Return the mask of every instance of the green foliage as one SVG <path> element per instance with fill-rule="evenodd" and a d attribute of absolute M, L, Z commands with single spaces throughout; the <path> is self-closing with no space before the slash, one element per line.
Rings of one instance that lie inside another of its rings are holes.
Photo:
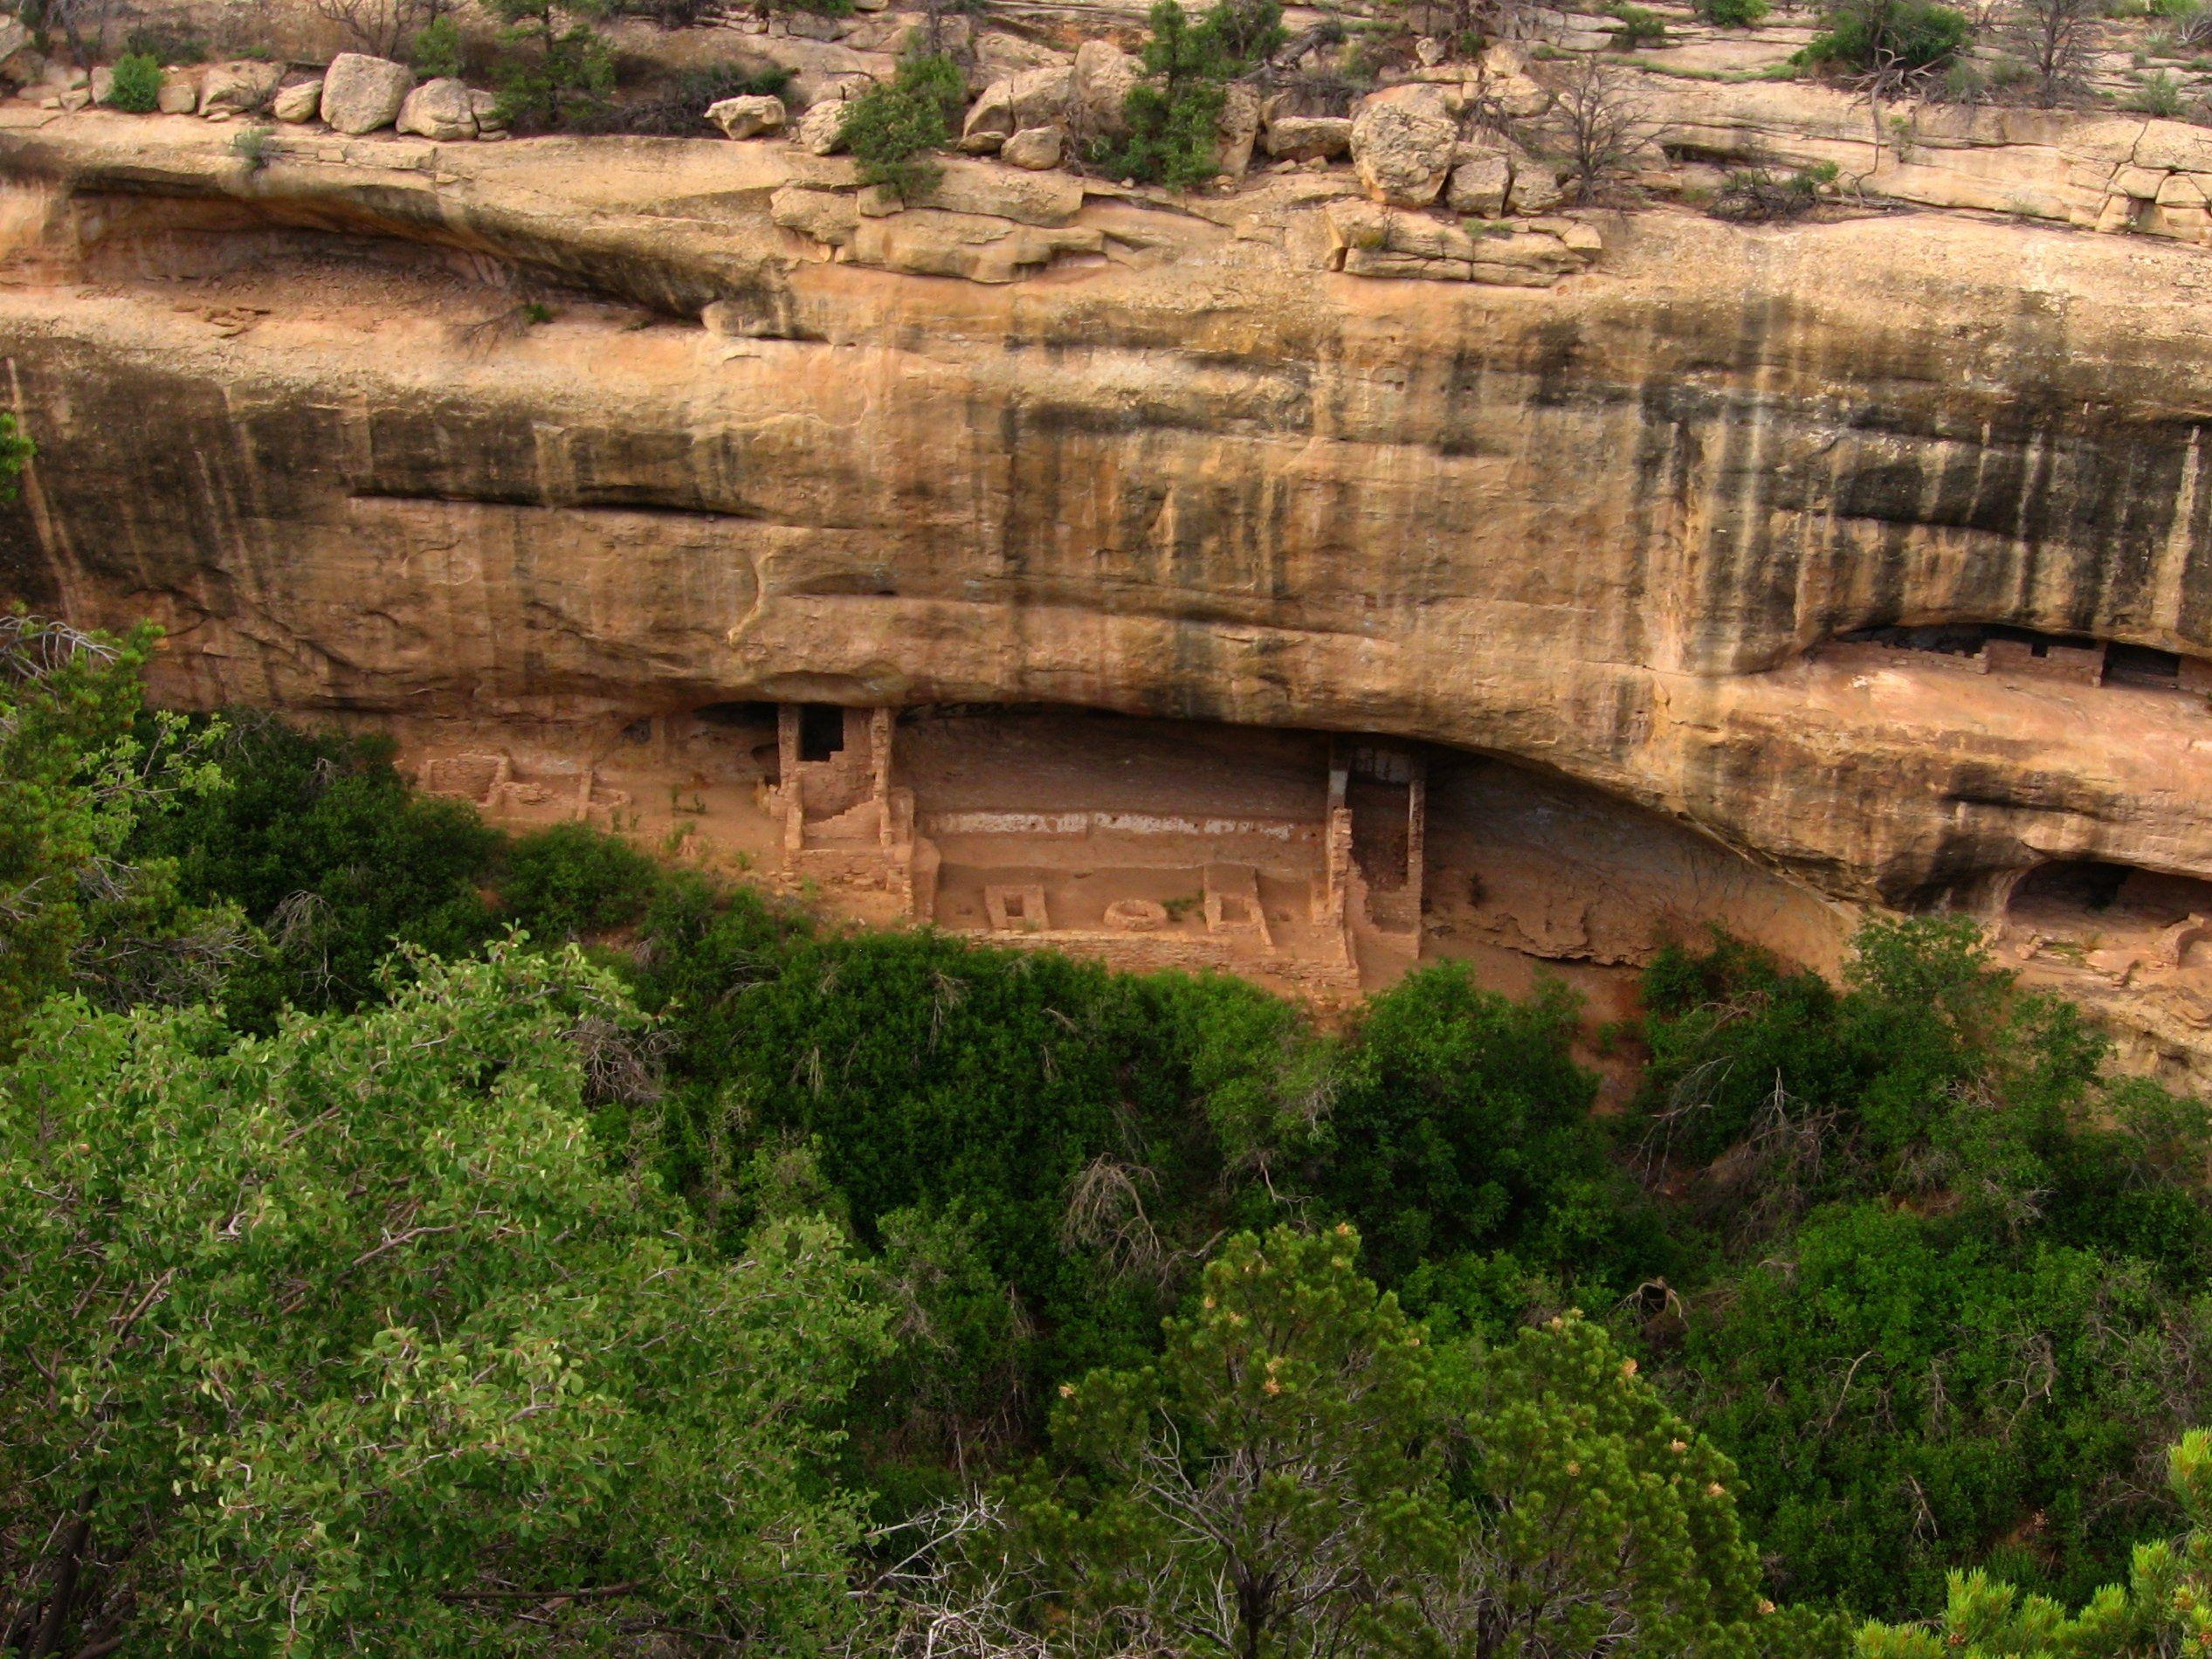
<path fill-rule="evenodd" d="M 158 636 L 144 627 L 121 641 L 19 615 L 0 616 L 0 1057 L 11 1050 L 31 1009 L 44 998 L 74 984 L 114 1003 L 190 999 L 210 990 L 236 932 L 221 909 L 198 912 L 179 903 L 171 864 L 127 856 L 133 831 L 141 820 L 214 790 L 219 780 L 179 718 L 163 715 L 139 723 L 140 671 Z"/>
<path fill-rule="evenodd" d="M 464 67 L 464 44 L 458 24 L 450 14 L 440 14 L 424 27 L 414 38 L 410 54 L 412 65 L 417 76 L 426 79 L 458 77 Z"/>
<path fill-rule="evenodd" d="M 2160 68 L 2140 77 L 2132 101 L 2133 107 L 2147 114 L 2164 119 L 2174 119 L 2181 113 L 2183 84 L 2171 72 Z"/>
<path fill-rule="evenodd" d="M 1015 1298 L 1033 1332 L 1023 1383 L 1031 1399 L 1057 1377 L 1144 1350 L 1174 1283 L 1178 1252 L 1202 1249 L 1229 1209 L 1267 1200 L 1223 1187 L 1233 1164 L 1264 1164 L 1306 1078 L 1295 1020 L 1264 995 L 1234 980 L 1120 976 L 1058 956 L 981 950 L 925 933 L 817 938 L 743 894 L 719 910 L 702 892 L 678 890 L 658 902 L 642 930 L 652 965 L 638 979 L 646 1006 L 669 1010 L 674 1097 L 663 1112 L 670 1174 L 731 1227 L 750 1220 L 743 1174 L 762 1145 L 810 1145 L 821 1177 L 839 1194 L 864 1243 L 881 1246 L 888 1217 L 904 1211 L 961 1229 L 976 1258 Z"/>
<path fill-rule="evenodd" d="M 1855 72 L 1923 71 L 1944 66 L 1969 44 L 1973 27 L 1963 12 L 1929 0 L 1847 0 L 1827 15 L 1825 30 L 1795 57 L 1799 63 Z"/>
<path fill-rule="evenodd" d="M 258 125 L 243 129 L 233 137 L 231 148 L 245 166 L 249 175 L 258 173 L 278 157 L 280 148 L 274 128 L 267 126 Z"/>
<path fill-rule="evenodd" d="M 1383 1282 L 1400 1283 L 1423 1264 L 1507 1249 L 1529 1266 L 1568 1269 L 1618 1294 L 1650 1266 L 1659 1243 L 1654 1227 L 1639 1227 L 1633 1192 L 1608 1158 L 1606 1139 L 1588 1116 L 1597 1082 L 1568 1052 L 1580 1010 L 1575 998 L 1554 981 L 1523 1004 L 1478 988 L 1463 964 L 1425 967 L 1370 1002 L 1340 1065 L 1323 1153 L 1313 1163 L 1309 1183 L 1331 1210 L 1359 1227 Z"/>
<path fill-rule="evenodd" d="M 1219 0 L 1204 18 L 1194 24 L 1176 0 L 1157 0 L 1149 14 L 1150 34 L 1140 58 L 1145 79 L 1129 93 L 1123 111 L 1129 134 L 1120 145 L 1102 145 L 1092 159 L 1105 170 L 1143 182 L 1164 182 L 1179 189 L 1195 189 L 1216 176 L 1226 81 L 1255 65 L 1278 47 L 1285 38 L 1275 0 Z"/>
<path fill-rule="evenodd" d="M 1669 38 L 1664 18 L 1648 8 L 1626 3 L 1615 4 L 1610 10 L 1617 24 L 1611 33 L 1611 44 L 1616 51 L 1630 52 L 1647 45 L 1664 45 Z"/>
<path fill-rule="evenodd" d="M 1857 1607 L 1896 1613 L 1940 1596 L 1947 1568 L 1976 1560 L 2033 1516 L 2033 1544 L 2052 1588 L 2071 1594 L 2091 1588 L 2142 1530 L 2164 1519 L 2160 1507 L 2128 1494 L 2143 1448 L 2181 1427 L 2173 1415 L 2205 1404 L 2190 1356 L 2212 1336 L 2212 1306 L 2162 1294 L 2140 1268 L 2057 1245 L 2013 1250 L 1976 1229 L 1871 1203 L 1818 1215 L 1793 1239 L 1787 1256 L 1753 1269 L 1734 1284 L 1726 1310 L 1692 1325 L 1680 1370 L 1696 1390 L 1696 1417 L 1745 1467 L 1754 1525 L 1786 1563 L 1785 1588 L 1805 1597 L 1838 1595 Z"/>
<path fill-rule="evenodd" d="M 289 1018 L 272 1038 L 231 1040 L 207 1014 L 96 1016 L 80 1004 L 55 1004 L 0 1084 L 0 1387 L 10 1414 L 0 1463 L 0 1528 L 16 1560 L 62 1537 L 54 1581 L 79 1566 L 76 1646 L 119 1634 L 133 1649 L 259 1653 L 343 1648 L 370 1629 L 380 1650 L 416 1654 L 537 1653 L 553 1632 L 587 1649 L 629 1631 L 689 1627 L 729 1642 L 803 1643 L 841 1622 L 852 1505 L 820 1478 L 834 1435 L 817 1425 L 880 1342 L 881 1316 L 860 1305 L 856 1269 L 819 1223 L 773 1223 L 727 1263 L 701 1248 L 651 1182 L 609 1171 L 583 1127 L 582 1069 L 569 1035 L 587 1016 L 635 1027 L 612 986 L 582 966 L 495 948 L 486 961 L 448 968 L 425 960 L 387 1006 L 360 1015 Z"/>
<path fill-rule="evenodd" d="M 660 878 L 654 862 L 624 841 L 572 822 L 518 838 L 506 850 L 500 889 L 506 916 L 543 942 L 575 940 L 623 926 L 637 920 L 651 900 Z"/>
<path fill-rule="evenodd" d="M 1698 14 L 1707 23 L 1719 27 L 1742 28 L 1756 27 L 1768 16 L 1771 9 L 1767 0 L 1698 0 Z"/>
<path fill-rule="evenodd" d="M 354 1008 L 376 993 L 377 966 L 401 943 L 450 957 L 471 953 L 494 933 L 493 919 L 478 889 L 488 878 L 499 839 L 461 805 L 415 796 L 390 765 L 391 745 L 382 740 L 303 734 L 272 719 L 247 713 L 228 721 L 210 754 L 229 783 L 220 793 L 203 793 L 141 826 L 132 847 L 135 857 L 174 859 L 182 893 L 195 903 L 231 902 L 262 933 L 261 948 L 234 968 L 225 998 L 233 1017 L 246 1029 L 267 1031 L 285 1002 L 306 1009 Z"/>
<path fill-rule="evenodd" d="M 616 83 L 612 50 L 594 26 L 610 11 L 609 0 L 486 0 L 493 15 L 506 26 L 506 50 L 496 72 L 502 113 L 510 122 L 556 127 L 603 108 Z"/>
<path fill-rule="evenodd" d="M 17 499 L 23 471 L 38 452 L 36 444 L 24 430 L 17 416 L 10 413 L 0 413 L 0 506 Z"/>
<path fill-rule="evenodd" d="M 1728 1462 L 1669 1411 L 1599 1330 L 1562 1317 L 1494 1352 L 1437 1347 L 1355 1269 L 1358 1236 L 1343 1224 L 1315 1237 L 1283 1229 L 1232 1238 L 1206 1270 L 1196 1309 L 1168 1324 L 1157 1365 L 1094 1373 L 1063 1389 L 1051 1428 L 1062 1478 L 1035 1471 L 1015 1494 L 1016 1525 L 999 1548 L 1019 1576 L 1065 1607 L 1071 1648 L 1152 1651 L 1182 1632 L 1208 1632 L 1194 1651 L 1290 1656 L 1337 1652 L 1466 1652 L 1522 1656 L 1603 1650 L 1657 1656 L 1761 1652 L 1757 1557 L 1736 1526 Z M 1834 1652 L 1834 1629 L 1792 1617 L 1788 1652 Z"/>
<path fill-rule="evenodd" d="M 2163 1656 L 2212 1648 L 2212 1433 L 2199 1428 L 2184 1435 L 2167 1456 L 2167 1483 L 2191 1526 L 2178 1541 L 2160 1540 L 2140 1545 L 2133 1553 L 2128 1584 L 2103 1586 L 2076 1612 L 1978 1570 L 1951 1575 L 1944 1613 L 1930 1628 L 1869 1624 L 1857 1634 L 1858 1659 L 2160 1659 Z"/>
<path fill-rule="evenodd" d="M 112 84 L 107 101 L 109 107 L 123 113 L 152 114 L 157 107 L 163 75 L 162 62 L 156 58 L 141 53 L 126 53 L 114 65 Z"/>
<path fill-rule="evenodd" d="M 949 142 L 956 133 L 966 90 L 965 76 L 948 55 L 927 54 L 905 58 L 893 81 L 875 86 L 853 103 L 842 128 L 846 148 L 855 155 L 863 183 L 886 186 L 903 196 L 922 196 L 935 183 L 942 170 L 925 157 Z"/>

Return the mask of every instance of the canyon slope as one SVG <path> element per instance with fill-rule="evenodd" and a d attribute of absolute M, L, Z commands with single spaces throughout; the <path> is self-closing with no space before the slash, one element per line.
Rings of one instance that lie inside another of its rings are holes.
<path fill-rule="evenodd" d="M 420 754 L 605 757 L 646 723 L 756 704 L 1049 708 L 1402 741 L 1502 762 L 1722 849 L 1824 915 L 1960 908 L 2005 922 L 2017 960 L 2105 1010 L 2140 1063 L 2212 1075 L 2212 951 L 2187 926 L 2212 901 L 2212 259 L 2197 245 L 1966 211 L 1890 211 L 1749 228 L 1676 207 L 1588 214 L 1517 232 L 1595 249 L 1545 285 L 1377 279 L 1346 266 L 1341 175 L 1258 173 L 1231 195 L 1180 201 L 1101 182 L 1013 224 L 1040 241 L 999 280 L 971 280 L 972 214 L 858 214 L 850 163 L 779 144 L 555 137 L 486 144 L 291 134 L 266 166 L 242 163 L 221 126 L 9 107 L 0 115 L 0 360 L 39 453 L 0 535 L 0 582 L 22 603 L 113 627 L 150 616 L 169 630 L 158 694 L 385 726 Z M 2119 958 L 2093 915 L 2134 879 L 2160 884 L 2173 913 Z M 2063 669 L 2095 651 L 2114 671 Z"/>

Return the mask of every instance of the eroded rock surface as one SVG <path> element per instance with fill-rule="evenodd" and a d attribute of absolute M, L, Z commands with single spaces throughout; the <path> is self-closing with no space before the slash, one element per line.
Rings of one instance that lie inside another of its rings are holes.
<path fill-rule="evenodd" d="M 7 585 L 86 622 L 164 621 L 163 694 L 473 729 L 610 733 L 639 718 L 759 699 L 875 706 L 1016 702 L 1409 739 L 1518 760 L 1692 826 L 1804 888 L 1854 903 L 2000 907 L 2022 871 L 2079 858 L 2212 878 L 2212 710 L 2188 677 L 2212 653 L 2212 489 L 2202 471 L 2212 353 L 2201 321 L 2209 267 L 2191 247 L 1926 216 L 1748 231 L 1683 214 L 1503 222 L 1494 236 L 1349 197 L 1349 180 L 1292 174 L 1214 202 L 1175 204 L 983 162 L 952 162 L 946 177 L 1065 191 L 863 213 L 850 162 L 762 144 L 527 141 L 488 147 L 303 135 L 249 176 L 202 126 L 150 148 L 147 125 L 93 113 L 0 129 L 17 211 L 0 344 L 42 449 L 8 524 Z M 1852 630 L 1988 623 L 2148 651 L 2174 688 L 2045 678 L 1992 650 L 1972 671 L 1921 651 L 1837 641 Z M 1350 253 L 1535 272 L 1551 286 L 1355 279 Z M 2120 976 L 2108 997 L 2162 1053 L 2212 1051 L 2185 998 L 2129 1005 Z M 990 286 L 904 273 L 989 260 L 1015 235 L 1052 244 L 1027 281 Z M 505 328 L 515 271 L 586 290 L 543 327 Z M 1523 920 L 1520 933 L 1572 941 L 1578 922 Z M 1337 221 L 1382 226 L 1373 246 L 1331 234 Z"/>

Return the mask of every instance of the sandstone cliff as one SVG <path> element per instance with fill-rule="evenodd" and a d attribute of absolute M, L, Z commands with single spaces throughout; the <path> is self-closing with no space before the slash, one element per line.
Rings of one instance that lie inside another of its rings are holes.
<path fill-rule="evenodd" d="M 1936 214 L 1751 231 L 1674 210 L 1596 218 L 1603 257 L 1547 288 L 1366 279 L 1331 268 L 1327 182 L 1287 175 L 1192 209 L 1094 189 L 1063 226 L 1085 231 L 1025 280 L 995 286 L 870 269 L 776 220 L 779 190 L 850 187 L 843 165 L 766 145 L 545 139 L 492 147 L 300 138 L 256 171 L 196 122 L 19 116 L 0 118 L 10 281 L 0 293 L 0 357 L 43 450 L 6 534 L 6 585 L 25 602 L 112 623 L 149 613 L 170 627 L 169 695 L 396 719 L 577 729 L 733 700 L 1062 704 L 1196 719 L 1399 735 L 1523 761 L 1679 819 L 1823 894 L 1900 906 L 1997 905 L 2020 872 L 2059 857 L 2212 878 L 2212 716 L 2202 694 L 1988 675 L 1836 637 L 1870 627 L 1988 623 L 2212 658 L 2212 483 L 2202 478 L 2212 391 L 2205 256 L 2181 244 Z M 2131 1016 L 2175 1053 L 2212 1046 L 2187 1002 Z M 506 325 L 516 279 L 573 288 L 544 326 Z"/>

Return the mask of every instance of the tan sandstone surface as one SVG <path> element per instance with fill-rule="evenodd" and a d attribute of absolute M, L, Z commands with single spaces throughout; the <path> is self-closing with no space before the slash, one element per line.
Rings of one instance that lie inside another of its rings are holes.
<path fill-rule="evenodd" d="M 1053 225 L 930 208 L 871 219 L 880 258 L 793 227 L 792 189 L 851 202 L 850 164 L 764 143 L 296 138 L 257 171 L 202 122 L 0 114 L 7 390 L 42 444 L 0 554 L 14 595 L 89 622 L 162 621 L 164 695 L 386 721 L 417 747 L 616 757 L 622 731 L 738 704 L 1023 705 L 1404 740 L 1499 760 L 1733 850 L 1808 907 L 1788 928 L 1799 955 L 1833 955 L 1812 918 L 1864 904 L 2002 912 L 2022 873 L 2067 858 L 2212 880 L 2212 712 L 2202 691 L 2086 683 L 1836 638 L 1868 627 L 1960 623 L 2212 658 L 2212 484 L 2202 473 L 2212 399 L 2212 265 L 2196 247 L 1951 214 L 1744 230 L 1674 210 L 1533 223 L 1512 236 L 1602 235 L 1603 254 L 1539 287 L 1354 276 L 1327 225 L 1341 176 L 1266 176 L 1235 196 L 1179 205 L 1094 185 Z M 2119 1022 L 2146 1057 L 2196 1071 L 2212 1046 L 2212 953 L 2146 910 L 2140 960 L 2096 962 L 2104 938 L 2048 958 L 2049 918 L 2014 945 Z M 1634 960 L 1590 912 L 1435 896 L 1431 928 L 1568 960 Z M 1435 843 L 1496 836 L 1504 892 L 1546 839 L 1538 819 L 1460 785 Z M 982 281 L 913 273 L 1020 230 L 1058 240 Z"/>

